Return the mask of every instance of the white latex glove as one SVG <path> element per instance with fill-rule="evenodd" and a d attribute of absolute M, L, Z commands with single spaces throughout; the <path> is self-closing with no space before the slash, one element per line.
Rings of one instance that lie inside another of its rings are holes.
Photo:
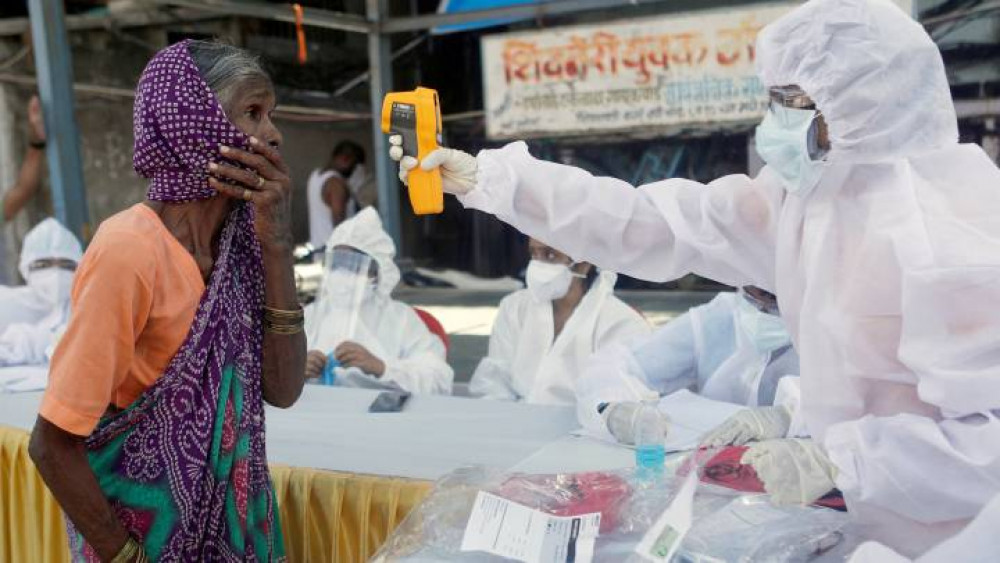
<path fill-rule="evenodd" d="M 418 163 L 417 159 L 411 156 L 404 156 L 402 146 L 402 135 L 391 135 L 389 139 L 390 147 L 389 152 L 390 158 L 400 163 L 399 176 L 404 185 L 408 185 L 408 173 L 419 165 L 423 170 L 428 171 L 440 167 L 442 178 L 442 186 L 444 191 L 455 195 L 465 195 L 476 186 L 478 163 L 475 157 L 463 151 L 447 148 L 440 148 L 430 153 L 423 161 Z"/>
<path fill-rule="evenodd" d="M 742 445 L 752 441 L 772 440 L 785 437 L 789 429 L 791 418 L 791 412 L 784 406 L 752 408 L 739 411 L 717 427 L 706 434 L 701 440 L 701 447 L 720 447 L 730 445 Z"/>
<path fill-rule="evenodd" d="M 620 444 L 635 445 L 636 439 L 636 419 L 644 403 L 633 402 L 617 402 L 609 404 L 601 415 L 607 428 L 611 434 Z M 657 411 L 663 422 L 663 429 L 669 428 L 669 417 Z"/>
<path fill-rule="evenodd" d="M 750 446 L 741 458 L 741 463 L 752 466 L 763 483 L 766 491 L 771 495 L 772 503 L 780 505 L 797 504 L 806 505 L 812 503 L 835 488 L 836 468 L 818 444 L 809 439 L 783 439 L 762 442 Z"/>

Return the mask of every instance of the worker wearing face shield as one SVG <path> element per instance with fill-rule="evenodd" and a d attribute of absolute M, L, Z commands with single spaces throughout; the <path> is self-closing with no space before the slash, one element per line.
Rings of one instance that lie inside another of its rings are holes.
<path fill-rule="evenodd" d="M 395 245 L 384 229 L 374 208 L 367 208 L 338 226 L 327 241 L 328 257 L 323 279 L 317 301 L 305 308 L 305 329 L 309 351 L 306 366 L 306 378 L 317 379 L 328 369 L 335 375 L 334 385 L 380 388 L 389 386 L 423 394 L 450 394 L 454 375 L 452 368 L 447 363 L 444 343 L 428 329 L 413 308 L 390 297 L 400 279 L 400 272 L 394 261 Z"/>
<path fill-rule="evenodd" d="M 449 148 L 430 155 L 422 162 L 401 161 L 401 176 L 414 166 L 442 169 L 446 189 L 468 207 L 491 213 L 523 232 L 589 262 L 645 280 L 670 280 L 691 272 L 735 286 L 754 285 L 775 293 L 800 359 L 801 413 L 814 442 L 772 437 L 753 421 L 742 423 L 758 440 L 746 454 L 776 501 L 808 503 L 833 486 L 843 491 L 851 516 L 872 535 L 908 555 L 918 554 L 961 529 L 1000 488 L 1000 319 L 988 304 L 1000 301 L 1000 171 L 979 146 L 959 144 L 957 121 L 941 54 L 922 27 L 885 0 L 810 0 L 761 30 L 756 47 L 758 75 L 777 101 L 758 129 L 758 150 L 767 163 L 755 179 L 736 174 L 705 184 L 675 178 L 636 188 L 616 179 L 594 177 L 580 169 L 534 159 L 523 142 L 472 156 Z M 822 126 L 828 130 L 828 149 L 822 142 Z M 794 85 L 807 96 L 788 95 Z"/>
<path fill-rule="evenodd" d="M 645 337 L 605 348 L 589 359 L 576 384 L 578 418 L 584 427 L 599 435 L 608 435 L 623 444 L 633 444 L 635 440 L 633 419 L 646 396 L 666 396 L 682 389 L 688 389 L 709 399 L 753 407 L 774 405 L 779 385 L 785 378 L 798 376 L 800 362 L 779 313 L 776 296 L 759 288 L 747 286 L 734 293 L 721 293 L 708 303 L 694 308 Z M 789 405 L 782 405 L 774 411 L 789 419 L 792 413 Z M 669 413 L 664 413 L 669 428 Z"/>

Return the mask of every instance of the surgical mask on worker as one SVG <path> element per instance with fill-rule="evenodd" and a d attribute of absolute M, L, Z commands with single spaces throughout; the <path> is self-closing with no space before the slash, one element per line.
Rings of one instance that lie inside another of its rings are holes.
<path fill-rule="evenodd" d="M 737 319 L 740 327 L 759 353 L 768 353 L 791 344 L 791 339 L 783 320 L 778 316 L 761 312 L 741 296 L 738 296 L 737 311 Z"/>
<path fill-rule="evenodd" d="M 563 298 L 568 292 L 574 277 L 586 277 L 572 271 L 569 266 L 561 264 L 554 264 L 537 260 L 531 260 L 527 269 L 526 276 L 527 288 L 536 301 L 541 302 L 553 301 Z"/>
<path fill-rule="evenodd" d="M 787 192 L 805 196 L 818 184 L 825 167 L 825 160 L 815 159 L 817 151 L 809 148 L 817 143 L 813 126 L 818 114 L 817 110 L 789 108 L 773 103 L 761 123 L 755 130 L 756 150 L 761 157 L 782 179 Z"/>
<path fill-rule="evenodd" d="M 26 281 L 35 294 L 51 307 L 57 307 L 67 302 L 70 297 L 74 276 L 74 272 L 59 268 L 48 268 L 30 272 Z"/>

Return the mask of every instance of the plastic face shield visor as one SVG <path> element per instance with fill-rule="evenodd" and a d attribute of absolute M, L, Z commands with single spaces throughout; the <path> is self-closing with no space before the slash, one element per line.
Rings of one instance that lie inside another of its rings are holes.
<path fill-rule="evenodd" d="M 337 246 L 327 251 L 325 259 L 325 271 L 328 273 L 336 270 L 366 277 L 373 282 L 377 281 L 378 275 L 378 263 L 368 255 L 361 251 L 350 247 L 342 246 Z"/>
<path fill-rule="evenodd" d="M 791 109 L 816 111 L 816 118 L 814 118 L 807 134 L 807 145 L 809 156 L 812 160 L 821 160 L 828 154 L 828 149 L 821 147 L 819 143 L 819 123 L 817 118 L 822 115 L 818 110 L 814 101 L 799 86 L 788 86 L 772 87 L 768 89 L 769 101 L 769 112 L 775 113 L 775 106 Z"/>

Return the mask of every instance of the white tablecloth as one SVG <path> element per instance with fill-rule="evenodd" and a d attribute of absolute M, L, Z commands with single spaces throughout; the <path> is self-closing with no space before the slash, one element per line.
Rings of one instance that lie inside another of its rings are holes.
<path fill-rule="evenodd" d="M 540 406 L 443 396 L 413 396 L 401 413 L 368 413 L 367 408 L 377 395 L 376 391 L 308 385 L 299 401 L 290 409 L 267 408 L 267 444 L 269 461 L 292 466 L 421 479 L 435 479 L 463 465 L 478 464 L 505 469 L 513 467 L 542 448 L 566 436 L 577 427 L 574 410 L 569 407 Z M 43 393 L 32 393 L 0 394 L 0 424 L 26 429 L 32 429 Z M 594 444 L 602 452 L 615 448 Z M 568 465 L 575 461 L 571 458 L 563 458 Z"/>

